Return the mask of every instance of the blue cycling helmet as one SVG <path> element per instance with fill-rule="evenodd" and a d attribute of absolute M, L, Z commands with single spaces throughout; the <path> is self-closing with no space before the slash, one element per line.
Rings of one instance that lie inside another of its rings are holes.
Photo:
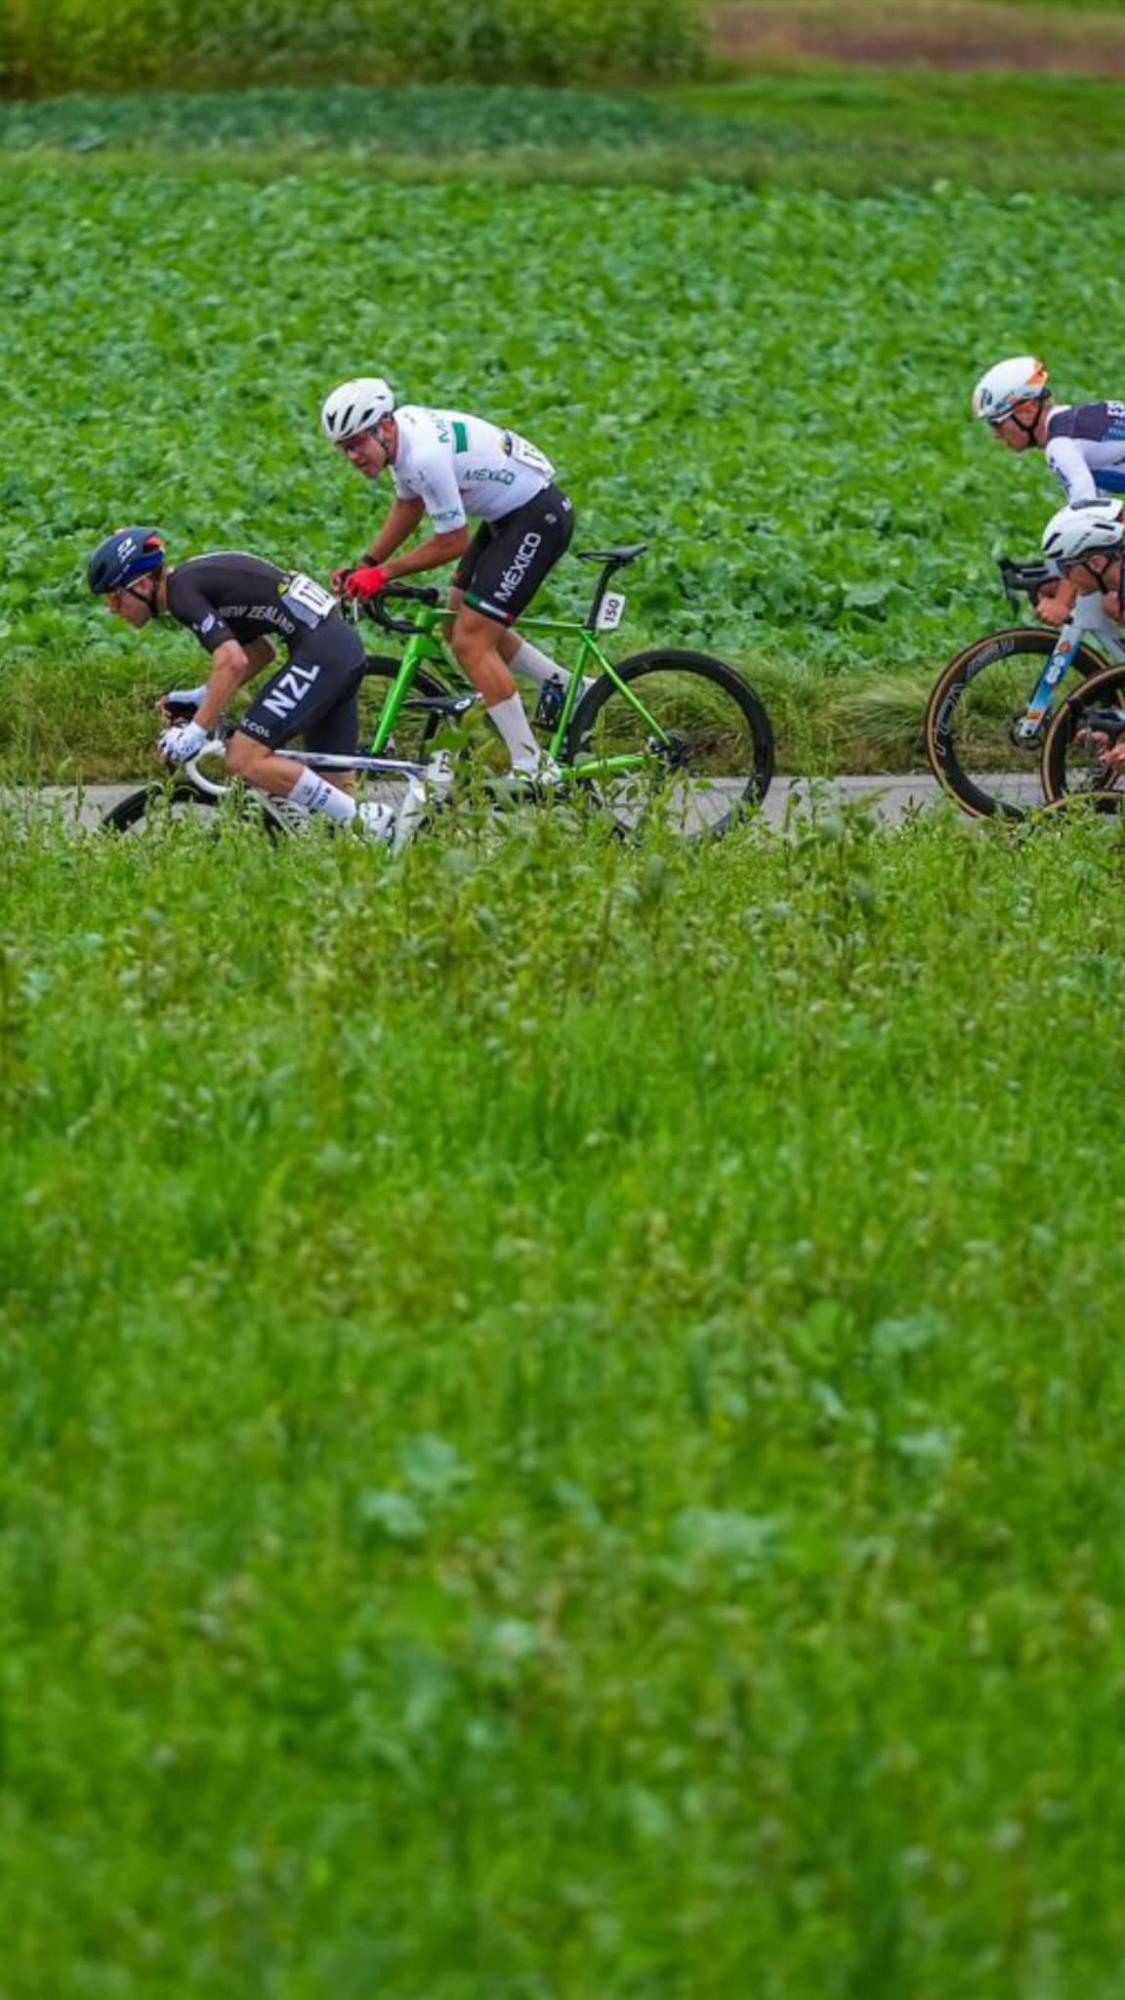
<path fill-rule="evenodd" d="M 141 526 L 133 526 L 117 531 L 103 541 L 90 557 L 88 565 L 88 579 L 91 591 L 96 595 L 104 595 L 124 588 L 142 575 L 161 568 L 167 559 L 164 540 L 156 530 Z"/>

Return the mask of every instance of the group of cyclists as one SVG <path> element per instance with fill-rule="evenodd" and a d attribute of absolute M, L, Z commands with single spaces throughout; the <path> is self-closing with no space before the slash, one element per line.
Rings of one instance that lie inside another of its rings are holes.
<path fill-rule="evenodd" d="M 480 697 L 505 747 L 513 777 L 537 791 L 558 783 L 558 767 L 540 748 L 515 680 L 567 689 L 568 670 L 520 636 L 515 625 L 570 544 L 575 513 L 546 456 L 522 435 L 466 413 L 397 403 L 385 379 L 370 377 L 342 383 L 324 401 L 321 420 L 325 436 L 365 478 L 376 481 L 389 469 L 395 494 L 383 527 L 360 563 L 334 572 L 331 591 L 310 577 L 249 554 L 221 551 L 173 564 L 163 536 L 152 527 L 130 526 L 107 537 L 89 558 L 89 587 L 136 630 L 165 617 L 190 630 L 211 658 L 210 676 L 196 688 L 174 690 L 159 703 L 166 720 L 178 710 L 194 710 L 190 721 L 167 722 L 158 750 L 170 768 L 199 756 L 241 686 L 275 668 L 226 741 L 226 766 L 247 784 L 398 846 L 415 826 L 429 796 L 450 781 L 441 759 L 407 790 L 400 808 L 355 800 L 352 774 L 332 770 L 321 773 L 276 752 L 299 736 L 308 750 L 347 757 L 358 751 L 358 697 L 366 656 L 356 629 L 341 614 L 341 598 L 363 603 L 378 598 L 392 582 L 457 562 L 449 597 L 451 650 Z M 429 530 L 422 542 L 400 554 L 426 518 Z M 277 667 L 278 644 L 288 657 Z"/>
<path fill-rule="evenodd" d="M 1067 494 L 1066 504 L 1049 519 L 1040 545 L 1056 576 L 1039 591 L 1036 613 L 1049 626 L 1071 625 L 1077 635 L 1105 624 L 1118 627 L 1125 623 L 1122 594 L 1125 547 L 1125 502 L 1114 495 L 1125 495 L 1125 402 L 1110 400 L 1071 406 L 1054 401 L 1046 366 L 1035 356 L 1023 355 L 996 364 L 979 380 L 972 397 L 973 412 L 1013 452 L 1041 451 Z M 1099 743 L 1100 759 L 1106 770 L 1125 766 L 1125 740 L 1112 743 L 1107 738 Z"/>
<path fill-rule="evenodd" d="M 341 599 L 370 603 L 393 582 L 456 563 L 449 599 L 451 647 L 503 742 L 513 776 L 535 791 L 558 783 L 558 769 L 536 741 L 517 683 L 568 685 L 568 670 L 518 634 L 517 622 L 572 541 L 575 511 L 546 455 L 518 433 L 469 414 L 397 402 L 386 380 L 369 376 L 342 383 L 323 402 L 324 437 L 369 481 L 390 472 L 395 496 L 381 530 L 360 563 L 335 570 L 330 591 L 305 574 L 241 552 L 212 553 L 173 564 L 161 533 L 139 525 L 119 530 L 101 543 L 88 562 L 90 588 L 136 630 L 165 617 L 191 631 L 211 658 L 208 680 L 164 697 L 159 751 L 170 768 L 200 755 L 240 687 L 274 669 L 226 741 L 227 768 L 249 785 L 400 846 L 449 775 L 437 760 L 425 783 L 414 781 L 400 807 L 357 802 L 348 771 L 319 772 L 276 752 L 298 736 L 309 750 L 346 757 L 358 752 L 358 695 L 366 664 L 363 643 L 341 612 Z M 1013 452 L 1042 451 L 1068 496 L 1045 530 L 1041 547 L 1055 574 L 1036 600 L 1038 616 L 1055 627 L 1124 623 L 1125 493 L 1125 402 L 1105 401 L 1074 406 L 1055 402 L 1044 363 L 1028 354 L 997 363 L 977 382 L 972 411 Z M 1104 747 L 1106 766 L 1125 766 L 1125 740 Z M 413 548 L 406 547 L 426 520 L 429 532 Z M 176 710 L 194 712 L 189 721 L 170 721 Z"/>

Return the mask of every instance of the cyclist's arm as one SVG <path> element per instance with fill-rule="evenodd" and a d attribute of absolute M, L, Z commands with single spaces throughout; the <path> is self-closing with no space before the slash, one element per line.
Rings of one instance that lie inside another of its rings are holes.
<path fill-rule="evenodd" d="M 392 580 L 443 566 L 464 554 L 472 539 L 462 495 L 458 487 L 451 453 L 444 450 L 435 454 L 419 474 L 419 492 L 415 504 L 429 516 L 432 533 L 418 548 L 383 565 Z"/>
<path fill-rule="evenodd" d="M 208 690 L 209 682 L 204 682 L 200 687 L 191 689 L 174 689 L 160 696 L 156 703 L 156 710 L 171 721 L 176 711 L 186 708 L 192 709 L 193 717 L 202 704 Z M 272 662 L 275 656 L 275 648 L 271 642 L 263 637 L 252 642 L 245 650 L 250 669 L 243 679 L 251 678 Z"/>
<path fill-rule="evenodd" d="M 461 557 L 469 547 L 472 537 L 468 524 L 452 531 L 434 534 L 407 555 L 389 561 L 382 565 L 390 579 L 397 579 L 428 570 L 441 567 Z"/>
<path fill-rule="evenodd" d="M 268 665 L 274 657 L 274 648 L 266 638 L 256 638 L 245 648 L 233 637 L 222 642 L 212 655 L 212 669 L 204 698 L 195 716 L 195 722 L 208 730 L 218 722 L 238 688 Z"/>
<path fill-rule="evenodd" d="M 396 497 L 385 523 L 374 545 L 365 558 L 366 563 L 382 567 L 387 560 L 416 530 L 425 510 L 423 500 L 415 498 Z"/>
<path fill-rule="evenodd" d="M 1064 486 L 1069 504 L 1076 505 L 1097 499 L 1096 480 L 1078 440 L 1071 437 L 1051 438 L 1046 447 L 1046 462 Z"/>

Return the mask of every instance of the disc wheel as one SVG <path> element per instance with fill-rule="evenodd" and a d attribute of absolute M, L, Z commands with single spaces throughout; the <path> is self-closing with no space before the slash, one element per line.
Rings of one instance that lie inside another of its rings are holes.
<path fill-rule="evenodd" d="M 589 780 L 589 790 L 625 835 L 656 819 L 682 838 L 698 841 L 723 835 L 748 807 L 765 798 L 773 774 L 774 746 L 770 718 L 760 698 L 734 670 L 716 658 L 687 651 L 656 649 L 633 656 L 615 668 L 616 679 L 604 673 L 582 699 L 572 720 L 565 753 L 569 765 L 627 755 L 645 757 L 642 768 Z"/>
<path fill-rule="evenodd" d="M 970 816 L 1020 819 L 1042 803 L 1040 772 L 1043 735 L 1021 744 L 1013 735 L 1015 724 L 1025 712 L 1059 639 L 1056 633 L 1038 628 L 1012 628 L 987 636 L 956 656 L 940 675 L 929 698 L 925 720 L 925 745 L 931 769 L 945 789 Z M 1069 672 L 1085 677 L 1097 674 L 1103 662 L 1089 650 L 1080 646 Z"/>
<path fill-rule="evenodd" d="M 1109 741 L 1108 732 L 1097 727 L 1102 718 L 1118 712 L 1125 721 L 1125 666 L 1115 666 L 1092 675 L 1061 704 L 1051 720 L 1043 746 L 1041 769 L 1042 787 L 1048 806 L 1059 807 L 1090 800 L 1097 811 L 1116 814 L 1125 806 L 1125 771 L 1104 765 L 1099 752 Z"/>

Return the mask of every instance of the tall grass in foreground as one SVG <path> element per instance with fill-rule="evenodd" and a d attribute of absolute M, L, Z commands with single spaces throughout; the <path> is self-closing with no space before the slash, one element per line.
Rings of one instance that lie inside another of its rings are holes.
<path fill-rule="evenodd" d="M 455 9 L 408 10 L 389 0 L 272 0 L 266 9 L 249 0 L 98 0 L 0 0 L 0 94 L 46 95 L 66 90 L 193 84 L 221 88 L 274 79 L 354 81 L 451 79 L 490 82 L 506 79 L 554 83 L 583 79 L 668 77 L 699 70 L 705 42 L 699 0 L 466 0 Z"/>
<path fill-rule="evenodd" d="M 5 1783 L 0 1813 L 0 1920 L 5 2000 L 92 1996 L 313 2000 L 563 2000 L 1115 1995 L 1125 1946 L 1122 1518 L 1125 1121 L 1119 1084 L 1124 848 L 1104 827 L 992 837 L 934 821 L 892 836 L 834 815 L 776 841 L 754 831 L 700 856 L 616 848 L 534 815 L 495 850 L 421 843 L 400 867 L 343 838 L 269 848 L 252 835 L 117 845 L 7 819 L 3 829 L 0 1457 Z"/>

